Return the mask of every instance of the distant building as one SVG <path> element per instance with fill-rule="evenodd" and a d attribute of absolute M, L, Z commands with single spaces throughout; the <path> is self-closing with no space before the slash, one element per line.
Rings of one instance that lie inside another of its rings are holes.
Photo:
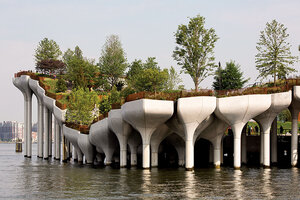
<path fill-rule="evenodd" d="M 0 140 L 3 141 L 12 141 L 16 139 L 17 138 L 19 138 L 23 140 L 24 130 L 24 125 L 25 124 L 14 121 L 2 121 L 4 122 L 0 122 Z"/>

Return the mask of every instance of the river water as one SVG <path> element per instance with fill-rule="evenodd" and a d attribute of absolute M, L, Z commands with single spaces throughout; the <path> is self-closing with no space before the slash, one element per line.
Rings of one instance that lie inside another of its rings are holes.
<path fill-rule="evenodd" d="M 284 169 L 274 168 L 270 169 L 254 168 L 247 168 L 245 167 L 240 170 L 234 170 L 230 168 L 213 169 L 215 168 L 197 169 L 192 172 L 181 169 L 152 169 L 151 171 L 138 169 L 124 169 L 98 168 L 86 165 L 81 165 L 72 162 L 68 163 L 62 163 L 58 161 L 46 161 L 33 156 L 32 159 L 24 158 L 22 154 L 15 152 L 15 144 L 0 144 L 0 199 L 150 199 L 241 199 L 300 199 L 300 173 L 298 168 L 294 169 Z M 36 155 L 36 145 L 33 145 L 33 155 Z"/>

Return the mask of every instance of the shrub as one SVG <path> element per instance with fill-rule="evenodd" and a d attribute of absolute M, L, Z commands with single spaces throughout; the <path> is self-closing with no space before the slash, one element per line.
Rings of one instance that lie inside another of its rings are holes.
<path fill-rule="evenodd" d="M 67 90 L 67 86 L 66 82 L 63 78 L 59 78 L 57 82 L 56 83 L 56 93 L 63 92 L 65 92 Z"/>
<path fill-rule="evenodd" d="M 111 109 L 111 104 L 108 96 L 103 96 L 99 104 L 99 109 L 100 113 L 104 115 L 104 114 L 108 113 Z"/>
<path fill-rule="evenodd" d="M 123 89 L 120 94 L 122 98 L 123 97 L 126 98 L 128 96 L 131 94 L 132 94 L 136 92 L 133 88 L 129 87 L 127 87 Z"/>
<path fill-rule="evenodd" d="M 80 88 L 73 90 L 69 97 L 68 108 L 66 115 L 66 121 L 70 123 L 74 123 L 82 125 L 90 125 L 94 119 L 95 118 L 97 117 L 98 113 L 98 104 L 99 100 L 97 95 L 94 91 L 91 92 L 87 89 Z"/>
<path fill-rule="evenodd" d="M 111 104 L 116 104 L 121 102 L 120 93 L 117 89 L 116 86 L 113 86 L 112 91 L 111 89 L 111 93 L 109 97 L 109 100 Z"/>

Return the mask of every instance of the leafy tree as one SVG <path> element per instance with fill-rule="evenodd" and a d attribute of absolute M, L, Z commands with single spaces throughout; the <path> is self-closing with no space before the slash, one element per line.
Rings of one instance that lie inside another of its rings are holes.
<path fill-rule="evenodd" d="M 37 49 L 35 49 L 35 53 L 34 57 L 37 65 L 39 61 L 40 62 L 44 60 L 48 60 L 50 59 L 57 60 L 62 53 L 60 50 L 59 46 L 54 40 L 50 40 L 47 38 L 45 38 L 39 42 Z"/>
<path fill-rule="evenodd" d="M 125 85 L 123 81 L 120 81 L 115 85 L 118 91 L 121 91 L 123 89 L 124 85 Z"/>
<path fill-rule="evenodd" d="M 274 20 L 270 23 L 267 23 L 265 29 L 260 32 L 260 37 L 258 42 L 256 48 L 259 52 L 255 56 L 256 68 L 259 72 L 259 77 L 264 78 L 270 75 L 274 77 L 274 84 L 276 84 L 276 77 L 281 78 L 285 78 L 289 73 L 297 71 L 293 68 L 288 66 L 295 63 L 298 59 L 298 57 L 292 56 L 290 50 L 291 45 L 286 41 L 289 36 L 287 32 L 287 28 L 282 24 Z"/>
<path fill-rule="evenodd" d="M 218 39 L 217 35 L 215 34 L 215 30 L 211 28 L 207 30 L 204 26 L 205 22 L 205 18 L 199 15 L 193 18 L 190 18 L 188 25 L 179 25 L 175 36 L 177 46 L 173 52 L 173 57 L 177 62 L 178 65 L 182 66 L 183 72 L 190 75 L 195 85 L 195 90 L 198 91 L 199 84 L 208 76 L 210 75 L 214 67 L 215 67 L 213 51 L 215 44 Z"/>
<path fill-rule="evenodd" d="M 182 81 L 179 75 L 176 71 L 172 65 L 169 71 L 169 74 L 167 82 L 167 88 L 165 89 L 170 90 L 178 90 L 180 86 L 178 84 L 182 82 Z"/>
<path fill-rule="evenodd" d="M 88 87 L 90 88 L 98 83 L 98 78 L 100 78 L 96 76 L 97 72 L 97 66 L 95 65 L 93 60 L 89 60 L 83 57 L 82 52 L 78 46 L 76 46 L 74 51 L 73 51 L 69 49 L 64 53 L 63 58 L 63 59 L 67 66 L 67 79 L 73 83 L 75 88 L 84 88 Z"/>
<path fill-rule="evenodd" d="M 111 103 L 109 99 L 109 96 L 103 96 L 99 104 L 99 109 L 100 113 L 104 115 L 104 114 L 108 113 L 111 109 L 112 107 L 111 108 Z"/>
<path fill-rule="evenodd" d="M 131 64 L 130 66 L 129 64 L 129 69 L 127 73 L 127 77 L 126 80 L 128 84 L 129 85 L 133 86 L 135 85 L 136 77 L 136 76 L 142 72 L 144 68 L 142 60 L 134 60 Z"/>
<path fill-rule="evenodd" d="M 65 92 L 67 89 L 67 85 L 65 80 L 61 77 L 60 77 L 56 83 L 56 93 L 63 92 Z"/>
<path fill-rule="evenodd" d="M 111 89 L 109 99 L 111 104 L 121 103 L 121 100 L 120 93 L 117 89 L 116 86 L 113 86 L 112 91 Z"/>
<path fill-rule="evenodd" d="M 36 67 L 37 71 L 39 71 L 46 74 L 56 74 L 60 73 L 64 71 L 66 67 L 65 63 L 59 60 L 50 59 L 46 59 L 37 62 Z"/>
<path fill-rule="evenodd" d="M 227 62 L 226 65 L 225 69 L 223 69 L 220 67 L 216 72 L 216 74 L 214 78 L 213 87 L 216 90 L 221 90 L 238 89 L 243 87 L 246 82 L 248 82 L 249 79 L 245 79 L 243 78 L 243 74 L 240 69 L 240 65 L 234 62 L 235 61 L 229 61 L 231 62 Z"/>
<path fill-rule="evenodd" d="M 141 60 L 135 60 L 130 66 L 130 68 L 127 74 L 127 80 L 130 86 L 131 87 L 138 91 L 154 91 L 152 92 L 160 91 L 166 88 L 167 83 L 168 79 L 168 71 L 167 69 L 161 70 L 158 64 L 155 60 L 155 57 L 149 57 L 144 64 Z"/>
<path fill-rule="evenodd" d="M 76 123 L 76 124 L 85 125 L 90 125 L 96 116 L 97 115 L 95 111 L 95 110 L 99 109 L 97 108 L 99 100 L 99 99 L 96 93 L 97 92 L 91 92 L 87 89 L 79 88 L 78 89 L 74 89 L 71 93 L 69 97 L 68 109 L 66 114 L 66 118 L 67 122 Z"/>
<path fill-rule="evenodd" d="M 127 67 L 126 59 L 124 49 L 123 51 L 122 45 L 117 35 L 110 35 L 107 39 L 104 45 L 102 51 L 100 59 L 99 57 L 99 62 L 100 72 L 105 75 L 106 75 L 109 85 L 110 84 L 111 88 L 115 85 L 116 85 L 119 80 L 120 77 L 123 76 L 125 71 Z"/>
<path fill-rule="evenodd" d="M 166 69 L 162 70 L 153 68 L 147 68 L 149 69 L 144 69 L 142 73 L 138 74 L 136 77 L 135 88 L 139 91 L 150 91 L 155 92 L 160 91 L 164 89 L 168 79 L 168 70 Z"/>

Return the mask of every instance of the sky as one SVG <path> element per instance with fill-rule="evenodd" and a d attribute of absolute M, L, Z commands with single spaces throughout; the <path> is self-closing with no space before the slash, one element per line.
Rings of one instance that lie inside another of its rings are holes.
<path fill-rule="evenodd" d="M 129 63 L 136 59 L 145 60 L 149 57 L 155 57 L 161 68 L 169 68 L 173 65 L 178 72 L 182 71 L 171 56 L 176 45 L 174 36 L 179 24 L 188 24 L 188 17 L 194 17 L 200 15 L 206 17 L 205 28 L 214 28 L 219 38 L 214 49 L 216 61 L 225 66 L 226 62 L 233 60 L 241 66 L 245 78 L 250 78 L 249 84 L 256 82 L 258 74 L 255 65 L 256 44 L 258 41 L 260 32 L 265 28 L 266 23 L 274 19 L 286 26 L 290 35 L 288 41 L 292 46 L 291 51 L 293 55 L 299 56 L 298 46 L 300 45 L 300 0 L 209 0 L 131 0 L 127 1 L 121 0 L 108 1 L 100 0 L 53 0 L 49 1 L 43 0 L 0 0 L 0 91 L 2 91 L 0 101 L 0 121 L 8 121 L 12 120 L 23 122 L 24 116 L 24 106 L 22 93 L 12 84 L 12 79 L 15 73 L 21 70 L 34 70 L 34 54 L 39 41 L 46 37 L 57 42 L 63 52 L 69 48 L 73 49 L 77 45 L 81 48 L 85 57 L 99 59 L 106 37 L 112 34 L 119 35 Z M 186 89 L 195 88 L 189 75 L 180 74 Z M 213 78 L 209 77 L 200 84 L 200 88 L 211 88 Z M 33 97 L 33 121 L 36 121 L 36 98 Z M 300 74 L 300 62 L 294 66 L 299 72 L 294 75 Z"/>

